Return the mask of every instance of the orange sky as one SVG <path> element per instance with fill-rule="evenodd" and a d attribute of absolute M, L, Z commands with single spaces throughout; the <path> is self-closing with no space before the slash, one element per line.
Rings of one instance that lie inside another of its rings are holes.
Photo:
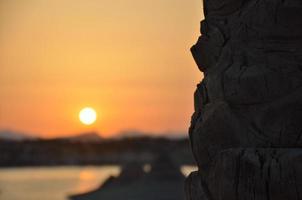
<path fill-rule="evenodd" d="M 201 78 L 201 74 L 198 70 L 188 49 L 195 43 L 199 34 L 199 21 L 203 18 L 201 0 L 154 0 L 150 1 L 142 0 L 7 0 L 0 0 L 0 129 L 9 129 L 39 134 L 44 137 L 53 137 L 94 130 L 106 136 L 110 136 L 122 130 L 133 129 L 154 132 L 177 131 L 186 131 L 190 121 L 190 116 L 193 111 L 193 93 L 196 85 Z M 95 124 L 87 127 L 81 124 L 78 119 L 78 113 L 81 107 L 90 106 L 97 110 L 99 117 Z"/>

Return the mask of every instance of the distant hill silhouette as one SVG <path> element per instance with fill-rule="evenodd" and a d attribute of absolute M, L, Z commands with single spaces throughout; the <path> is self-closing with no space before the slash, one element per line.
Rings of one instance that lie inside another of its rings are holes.
<path fill-rule="evenodd" d="M 0 140 L 9 141 L 15 141 L 34 140 L 65 140 L 73 142 L 98 142 L 102 140 L 103 139 L 97 132 L 93 132 L 81 133 L 66 137 L 61 137 L 50 139 L 41 138 L 36 136 L 32 134 L 21 132 L 9 130 L 0 130 Z"/>
<path fill-rule="evenodd" d="M 102 140 L 103 138 L 96 132 L 89 132 L 85 133 L 81 133 L 73 136 L 68 137 L 56 138 L 58 139 L 67 140 L 73 142 L 98 142 Z"/>
<path fill-rule="evenodd" d="M 21 132 L 14 131 L 8 130 L 0 130 L 0 139 L 3 140 L 21 141 L 24 140 L 31 140 L 38 139 L 38 138 L 30 134 L 25 133 Z"/>
<path fill-rule="evenodd" d="M 159 133 L 153 132 L 148 132 L 136 130 L 132 129 L 134 130 L 128 130 L 122 131 L 113 136 L 111 139 L 135 138 L 146 137 L 158 137 L 170 139 L 183 139 L 187 137 L 187 134 L 183 132 L 163 132 Z M 34 134 L 17 131 L 11 130 L 0 130 L 0 140 L 18 141 L 29 140 L 35 140 L 40 139 L 47 140 L 47 139 L 36 136 L 39 134 Z M 80 133 L 74 134 L 70 136 L 65 136 L 53 138 L 51 140 L 55 139 L 56 140 L 65 140 L 77 142 L 98 142 L 105 139 L 101 137 L 99 133 L 95 132 L 83 132 L 85 133 Z"/>
<path fill-rule="evenodd" d="M 169 139 L 181 139 L 187 137 L 187 134 L 183 132 L 165 132 L 159 133 L 151 132 L 147 132 L 136 130 L 125 130 L 120 132 L 113 137 L 116 138 L 122 138 L 145 137 L 161 137 Z"/>

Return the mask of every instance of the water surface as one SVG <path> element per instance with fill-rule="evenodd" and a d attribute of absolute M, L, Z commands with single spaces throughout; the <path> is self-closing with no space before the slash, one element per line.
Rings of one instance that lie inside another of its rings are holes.
<path fill-rule="evenodd" d="M 99 187 L 109 176 L 113 175 L 117 176 L 120 171 L 120 166 L 106 166 L 92 167 L 86 166 L 84 167 L 36 167 L 14 168 L 4 168 L 0 169 L 0 200 L 67 200 L 67 195 L 86 192 Z M 184 175 L 188 175 L 191 171 L 197 168 L 190 166 L 185 166 L 180 169 Z"/>
<path fill-rule="evenodd" d="M 28 168 L 16 168 L 0 169 L 0 200 L 66 200 L 68 195 L 88 191 L 96 188 L 102 183 L 111 175 L 118 175 L 120 168 L 117 166 L 103 166 L 101 167 L 43 167 L 35 168 L 30 167 Z"/>

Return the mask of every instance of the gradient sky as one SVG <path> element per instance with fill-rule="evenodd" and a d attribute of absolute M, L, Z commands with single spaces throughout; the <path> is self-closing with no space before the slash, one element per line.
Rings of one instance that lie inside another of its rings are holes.
<path fill-rule="evenodd" d="M 189 49 L 195 42 L 199 34 L 199 22 L 203 17 L 201 0 L 96 0 L 0 0 L 0 129 L 9 129 L 38 134 L 43 137 L 54 137 L 89 131 L 97 131 L 106 136 L 110 136 L 120 131 L 131 129 L 153 132 L 164 132 L 168 131 L 185 132 L 188 128 L 193 107 L 193 94 L 195 86 L 202 77 L 191 56 Z M 99 117 L 97 122 L 93 125 L 88 127 L 81 124 L 78 119 L 78 113 L 81 107 L 90 106 L 97 110 Z"/>

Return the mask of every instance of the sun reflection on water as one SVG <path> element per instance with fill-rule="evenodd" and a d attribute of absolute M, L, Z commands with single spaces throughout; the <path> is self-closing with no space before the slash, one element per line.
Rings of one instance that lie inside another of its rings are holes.
<path fill-rule="evenodd" d="M 79 174 L 77 184 L 74 190 L 73 189 L 73 193 L 82 193 L 96 189 L 102 185 L 106 180 L 108 177 L 108 175 L 115 176 L 119 175 L 120 169 L 119 167 L 114 167 L 110 166 L 112 167 L 106 167 L 102 168 L 102 171 L 98 171 L 94 169 L 96 168 L 90 167 L 83 168 Z M 100 180 L 102 180 L 101 184 L 100 181 Z"/>

